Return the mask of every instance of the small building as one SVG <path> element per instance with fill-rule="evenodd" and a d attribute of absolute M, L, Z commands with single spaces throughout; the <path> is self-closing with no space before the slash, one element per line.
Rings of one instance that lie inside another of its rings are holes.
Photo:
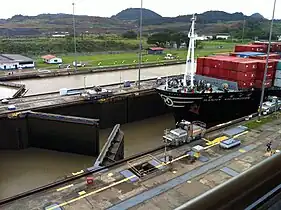
<path fill-rule="evenodd" d="M 228 34 L 218 34 L 217 36 L 216 34 L 216 39 L 221 39 L 228 40 L 231 36 Z"/>
<path fill-rule="evenodd" d="M 62 64 L 62 59 L 57 57 L 54 55 L 46 55 L 41 57 L 45 63 L 52 64 Z"/>
<path fill-rule="evenodd" d="M 33 59 L 17 54 L 0 54 L 0 69 L 3 70 L 13 70 L 27 68 L 33 68 L 35 67 L 35 63 L 34 63 Z"/>
<path fill-rule="evenodd" d="M 148 49 L 148 54 L 152 54 L 155 55 L 159 54 L 163 54 L 164 48 L 158 47 L 153 47 Z"/>
<path fill-rule="evenodd" d="M 15 70 L 19 68 L 19 64 L 18 62 L 14 62 L 9 60 L 5 60 L 0 57 L 0 70 Z"/>

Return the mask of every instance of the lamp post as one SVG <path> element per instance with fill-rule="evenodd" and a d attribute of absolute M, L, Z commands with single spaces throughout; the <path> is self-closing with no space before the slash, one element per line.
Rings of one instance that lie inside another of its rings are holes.
<path fill-rule="evenodd" d="M 269 40 L 268 45 L 266 61 L 266 64 L 264 74 L 262 87 L 262 91 L 260 101 L 259 112 L 258 117 L 258 121 L 260 121 L 261 117 L 262 110 L 262 106 L 264 97 L 265 87 L 266 78 L 268 70 L 269 57 L 271 45 L 272 37 L 272 33 L 274 21 L 275 13 L 276 4 L 276 0 L 274 0 L 274 3 L 272 17 L 270 28 Z"/>
<path fill-rule="evenodd" d="M 142 57 L 142 27 L 143 11 L 143 0 L 141 0 L 140 16 L 140 20 L 139 33 L 139 37 L 140 41 L 139 46 L 139 62 L 138 77 L 138 89 L 142 88 L 141 87 L 140 85 L 141 79 L 141 73 Z"/>
<path fill-rule="evenodd" d="M 76 30 L 75 15 L 75 4 L 74 2 L 72 3 L 73 9 L 73 36 L 74 46 L 74 50 L 75 62 L 74 60 L 75 64 L 75 71 L 77 71 L 77 55 L 76 40 Z"/>

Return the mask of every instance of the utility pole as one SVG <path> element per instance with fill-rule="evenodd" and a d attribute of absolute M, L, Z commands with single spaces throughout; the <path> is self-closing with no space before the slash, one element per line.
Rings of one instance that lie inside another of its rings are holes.
<path fill-rule="evenodd" d="M 244 18 L 243 26 L 242 39 L 242 45 L 244 41 L 245 28 L 246 20 L 245 18 Z"/>
<path fill-rule="evenodd" d="M 271 45 L 272 37 L 272 33 L 274 21 L 275 13 L 276 4 L 276 0 L 274 0 L 274 3 L 272 17 L 270 28 L 269 40 L 268 45 L 267 56 L 266 61 L 266 65 L 263 79 L 262 90 L 260 101 L 259 112 L 258 117 L 258 121 L 260 121 L 261 117 L 262 110 L 262 106 L 264 98 L 265 86 L 266 78 L 268 70 L 269 57 Z"/>
<path fill-rule="evenodd" d="M 76 40 L 76 30 L 75 15 L 75 4 L 74 2 L 72 3 L 73 9 L 73 34 L 74 48 L 75 62 L 74 60 L 75 64 L 75 73 L 77 70 L 77 55 Z"/>
<path fill-rule="evenodd" d="M 141 0 L 140 16 L 140 21 L 139 25 L 140 23 L 139 30 L 139 37 L 140 41 L 139 46 L 139 62 L 138 77 L 138 89 L 142 88 L 141 87 L 141 73 L 142 57 L 142 27 L 143 11 L 143 0 Z"/>

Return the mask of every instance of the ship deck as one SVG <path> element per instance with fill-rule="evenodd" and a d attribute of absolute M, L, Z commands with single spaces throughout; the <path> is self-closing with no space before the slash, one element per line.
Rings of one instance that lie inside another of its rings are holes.
<path fill-rule="evenodd" d="M 239 146 L 229 150 L 221 149 L 218 145 L 219 140 L 225 139 L 222 132 L 217 139 L 209 140 L 200 140 L 173 150 L 168 151 L 167 154 L 173 156 L 173 160 L 167 163 L 163 163 L 163 150 L 125 163 L 121 165 L 93 174 L 94 184 L 86 185 L 86 178 L 81 178 L 67 184 L 35 194 L 0 207 L 0 209 L 12 210 L 17 209 L 40 209 L 45 208 L 49 210 L 56 210 L 56 207 L 63 207 L 63 209 L 138 209 L 173 209 L 207 191 L 221 184 L 247 170 L 270 156 L 266 151 L 266 145 L 271 139 L 273 146 L 271 147 L 275 150 L 281 149 L 281 144 L 280 139 L 281 131 L 280 127 L 281 119 L 277 119 L 269 123 L 263 125 L 257 129 L 248 130 L 232 137 L 238 139 L 243 143 Z M 192 164 L 188 159 L 188 152 L 192 146 L 199 145 L 204 147 L 205 151 L 201 153 L 201 158 Z M 143 172 L 139 169 L 139 165 L 147 162 L 149 163 Z M 144 173 L 147 174 L 142 177 L 138 176 Z M 53 204 L 57 204 L 52 207 L 49 207 Z"/>

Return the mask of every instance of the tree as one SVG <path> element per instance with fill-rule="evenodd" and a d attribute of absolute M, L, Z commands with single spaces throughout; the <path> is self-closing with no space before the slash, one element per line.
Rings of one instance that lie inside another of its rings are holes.
<path fill-rule="evenodd" d="M 124 33 L 123 32 L 123 36 L 122 34 L 123 38 L 132 39 L 136 39 L 138 35 L 137 34 L 137 33 L 131 30 L 129 31 L 128 31 Z"/>
<path fill-rule="evenodd" d="M 188 46 L 189 40 L 188 34 L 182 33 L 183 32 L 179 32 L 177 33 L 173 33 L 171 36 L 171 41 L 177 42 L 176 43 L 178 48 L 180 47 L 182 43 L 186 43 L 187 47 Z"/>
<path fill-rule="evenodd" d="M 160 33 L 155 33 L 148 37 L 147 43 L 149 44 L 153 44 L 158 46 L 159 47 L 164 47 L 166 43 L 171 41 L 171 34 L 167 32 L 158 32 Z"/>

